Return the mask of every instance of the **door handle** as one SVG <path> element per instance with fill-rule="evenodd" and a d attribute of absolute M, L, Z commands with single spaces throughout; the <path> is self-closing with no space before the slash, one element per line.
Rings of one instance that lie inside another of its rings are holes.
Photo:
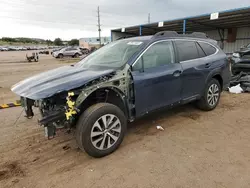
<path fill-rule="evenodd" d="M 212 63 L 206 63 L 205 66 L 205 68 L 210 68 L 211 64 Z"/>
<path fill-rule="evenodd" d="M 175 72 L 174 70 L 173 76 L 175 77 L 179 77 L 182 73 L 182 71 L 180 70 L 176 70 Z"/>

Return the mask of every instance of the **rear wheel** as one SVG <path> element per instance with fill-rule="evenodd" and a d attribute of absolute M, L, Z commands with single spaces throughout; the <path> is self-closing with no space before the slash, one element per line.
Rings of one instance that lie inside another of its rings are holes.
<path fill-rule="evenodd" d="M 77 53 L 73 56 L 76 58 L 80 57 L 79 56 L 79 54 Z"/>
<path fill-rule="evenodd" d="M 99 103 L 90 107 L 86 110 L 84 112 L 81 116 L 77 123 L 76 130 L 76 138 L 78 146 L 83 150 L 87 152 L 90 156 L 97 157 L 102 157 L 110 154 L 116 150 L 120 145 L 123 140 L 127 127 L 127 121 L 125 116 L 123 112 L 116 106 L 112 104 L 106 103 Z"/>
<path fill-rule="evenodd" d="M 201 99 L 197 102 L 197 106 L 202 110 L 207 111 L 213 110 L 218 104 L 219 102 L 221 92 L 221 88 L 220 84 L 217 79 L 212 79 L 206 86 L 204 93 Z"/>

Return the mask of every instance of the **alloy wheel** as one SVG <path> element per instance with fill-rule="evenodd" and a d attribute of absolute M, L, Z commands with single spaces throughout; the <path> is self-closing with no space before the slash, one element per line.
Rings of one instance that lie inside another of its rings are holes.
<path fill-rule="evenodd" d="M 108 114 L 101 116 L 94 124 L 91 130 L 91 142 L 95 148 L 99 149 L 100 150 L 105 150 L 110 148 L 116 143 L 120 136 L 121 132 L 121 123 L 117 116 L 111 114 Z"/>
<path fill-rule="evenodd" d="M 212 84 L 209 88 L 208 90 L 207 99 L 209 105 L 211 106 L 215 106 L 217 104 L 219 97 L 219 88 L 217 84 Z"/>

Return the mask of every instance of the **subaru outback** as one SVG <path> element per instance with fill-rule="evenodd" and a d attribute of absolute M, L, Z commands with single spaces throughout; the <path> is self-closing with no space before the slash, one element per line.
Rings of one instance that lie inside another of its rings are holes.
<path fill-rule="evenodd" d="M 228 86 L 230 78 L 229 64 L 225 53 L 220 49 L 215 41 L 208 38 L 202 33 L 195 33 L 182 35 L 169 31 L 164 31 L 151 36 L 145 36 L 122 39 L 111 43 L 101 48 L 74 65 L 60 67 L 23 80 L 12 87 L 12 91 L 21 96 L 21 101 L 26 113 L 26 117 L 30 118 L 34 115 L 33 106 L 38 107 L 41 113 L 39 124 L 45 127 L 46 137 L 53 138 L 60 127 L 68 130 L 75 129 L 76 140 L 79 148 L 94 157 L 104 157 L 117 149 L 123 140 L 127 128 L 127 124 L 144 115 L 159 109 L 188 103 L 195 102 L 200 109 L 207 111 L 213 110 L 218 104 L 222 90 Z"/>

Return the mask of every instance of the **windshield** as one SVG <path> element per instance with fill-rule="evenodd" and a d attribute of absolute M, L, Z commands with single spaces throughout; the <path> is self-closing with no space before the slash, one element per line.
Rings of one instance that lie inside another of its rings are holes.
<path fill-rule="evenodd" d="M 76 66 L 80 66 L 86 68 L 98 68 L 102 67 L 107 68 L 117 68 L 121 67 L 131 58 L 134 53 L 139 51 L 140 48 L 143 43 L 142 41 L 122 40 L 120 41 L 113 42 L 105 46 L 94 52 L 88 56 L 78 63 L 77 62 Z"/>

